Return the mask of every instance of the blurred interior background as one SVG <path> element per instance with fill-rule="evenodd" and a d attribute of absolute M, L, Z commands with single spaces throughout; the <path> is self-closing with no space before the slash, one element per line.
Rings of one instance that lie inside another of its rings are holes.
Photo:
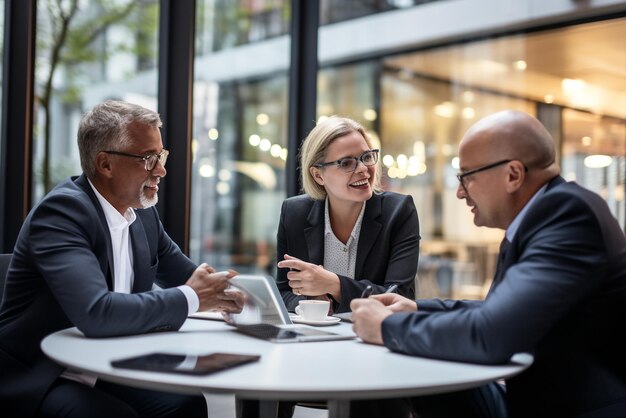
<path fill-rule="evenodd" d="M 183 143 L 167 162 L 173 178 L 161 194 L 161 200 L 177 200 L 162 213 L 166 227 L 194 261 L 205 261 L 220 269 L 232 266 L 241 272 L 275 273 L 275 240 L 281 201 L 295 192 L 289 182 L 300 174 L 293 162 L 303 135 L 294 135 L 291 125 L 301 109 L 292 100 L 295 58 L 313 60 L 318 66 L 296 70 L 313 77 L 313 91 L 300 98 L 314 110 L 307 131 L 319 119 L 334 114 L 358 119 L 380 143 L 385 189 L 413 195 L 418 210 L 422 237 L 418 279 L 419 296 L 482 298 L 492 276 L 502 231 L 474 227 L 469 209 L 455 197 L 458 143 L 465 130 L 479 118 L 503 109 L 518 109 L 537 116 L 555 136 L 563 176 L 596 191 L 605 198 L 621 226 L 625 227 L 626 85 L 626 3 L 617 1 L 459 0 L 422 1 L 402 0 L 311 0 L 306 6 L 298 0 L 0 0 L 0 44 L 3 48 L 2 142 L 0 166 L 4 177 L 0 191 L 2 247 L 10 253 L 22 215 L 61 179 L 81 173 L 75 136 L 81 114 L 103 99 L 123 99 L 161 111 L 166 127 L 185 119 L 187 130 L 180 135 L 163 134 L 167 149 Z M 164 48 L 190 50 L 189 61 L 163 63 Z M 190 82 L 181 89 L 163 74 L 164 68 L 190 74 Z M 300 18 L 316 20 L 306 29 L 315 41 L 302 42 L 300 28 L 292 20 L 296 10 Z M 181 110 L 162 112 L 161 103 L 178 103 L 178 94 L 189 98 Z M 12 112 L 24 108 L 25 122 L 11 129 Z M 22 92 L 14 80 L 22 71 L 33 76 Z M 34 46 L 21 61 L 14 54 L 22 43 Z M 191 33 L 187 40 L 175 40 L 178 33 Z M 180 8 L 189 12 L 183 17 L 173 16 Z M 17 30 L 30 21 L 27 32 Z"/>

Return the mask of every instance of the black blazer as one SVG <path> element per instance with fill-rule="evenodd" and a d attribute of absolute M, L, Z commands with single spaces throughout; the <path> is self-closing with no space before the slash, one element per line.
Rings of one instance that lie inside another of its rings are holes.
<path fill-rule="evenodd" d="M 104 213 L 86 178 L 82 176 L 65 181 L 48 194 L 29 214 L 20 231 L 8 273 L 4 298 L 0 311 L 0 403 L 4 416 L 10 413 L 20 417 L 33 415 L 45 393 L 64 369 L 45 356 L 40 348 L 40 342 L 46 335 L 74 325 L 89 337 L 105 337 L 179 329 L 189 313 L 186 298 L 178 289 L 151 290 L 154 282 L 165 288 L 184 284 L 196 267 L 180 250 L 164 231 L 155 208 L 136 210 L 137 218 L 130 228 L 133 257 L 134 279 L 132 294 L 112 293 L 113 260 L 110 234 Z"/>
<path fill-rule="evenodd" d="M 495 284 L 484 302 L 417 300 L 419 312 L 394 314 L 383 321 L 383 338 L 386 346 L 395 351 L 442 359 L 482 363 L 504 363 L 516 352 L 531 352 L 535 358 L 533 365 L 520 375 L 507 380 L 509 417 L 626 417 L 626 330 L 623 324 L 626 317 L 626 239 L 617 221 L 611 214 L 607 205 L 598 195 L 573 183 L 567 183 L 560 177 L 556 177 L 528 210 L 508 249 L 504 263 L 505 272 L 500 282 Z"/>
<path fill-rule="evenodd" d="M 339 276 L 342 296 L 342 300 L 333 307 L 335 312 L 350 311 L 349 304 L 352 299 L 358 297 L 367 285 L 372 285 L 375 293 L 381 293 L 392 284 L 399 284 L 398 293 L 411 298 L 415 297 L 415 279 L 419 256 L 419 228 L 417 212 L 412 197 L 390 192 L 384 192 L 372 196 L 367 202 L 362 222 L 358 245 L 354 280 L 343 276 Z M 311 263 L 322 265 L 324 261 L 324 227 L 325 200 L 312 200 L 308 195 L 301 195 L 284 200 L 282 207 L 277 237 L 277 261 L 283 260 L 285 253 Z M 293 311 L 303 297 L 293 294 L 288 284 L 287 269 L 278 268 L 277 283 L 288 309 Z"/>

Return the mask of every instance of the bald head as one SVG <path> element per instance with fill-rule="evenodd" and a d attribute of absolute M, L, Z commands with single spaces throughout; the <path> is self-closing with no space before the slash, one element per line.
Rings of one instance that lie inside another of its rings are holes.
<path fill-rule="evenodd" d="M 506 229 L 521 210 L 541 187 L 559 174 L 560 169 L 555 159 L 555 147 L 552 137 L 545 128 L 537 119 L 526 113 L 512 110 L 506 110 L 491 115 L 480 120 L 467 131 L 459 146 L 460 172 L 465 173 L 457 190 L 457 198 L 466 200 L 467 205 L 473 207 L 475 225 Z"/>
<path fill-rule="evenodd" d="M 520 160 L 528 168 L 530 173 L 540 174 L 539 177 L 551 178 L 559 174 L 560 170 L 555 159 L 555 148 L 553 139 L 544 126 L 534 117 L 524 112 L 513 110 L 506 110 L 495 113 L 480 120 L 467 131 L 460 143 L 460 147 L 479 147 L 490 162 L 505 159 L 511 159 Z"/>

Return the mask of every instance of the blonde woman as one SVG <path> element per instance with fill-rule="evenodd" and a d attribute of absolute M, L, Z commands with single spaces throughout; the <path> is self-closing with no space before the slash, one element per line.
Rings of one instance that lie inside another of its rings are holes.
<path fill-rule="evenodd" d="M 277 283 L 288 309 L 293 311 L 301 300 L 306 298 L 329 299 L 334 312 L 349 311 L 350 300 L 360 297 L 366 286 L 371 286 L 374 293 L 383 293 L 393 285 L 397 286 L 396 293 L 412 298 L 415 292 L 414 281 L 418 263 L 420 238 L 417 212 L 411 196 L 381 191 L 380 184 L 379 151 L 360 124 L 348 118 L 333 116 L 319 122 L 306 138 L 301 149 L 301 179 L 305 194 L 287 199 L 283 202 L 277 238 L 277 250 L 278 268 Z"/>

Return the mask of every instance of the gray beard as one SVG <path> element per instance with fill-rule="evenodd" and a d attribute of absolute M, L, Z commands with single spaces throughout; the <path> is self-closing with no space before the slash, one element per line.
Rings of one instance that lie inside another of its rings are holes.
<path fill-rule="evenodd" d="M 154 197 L 152 198 L 148 198 L 145 194 L 143 190 L 142 190 L 139 197 L 141 205 L 142 208 L 145 209 L 156 205 L 158 201 L 158 193 L 155 193 Z"/>

